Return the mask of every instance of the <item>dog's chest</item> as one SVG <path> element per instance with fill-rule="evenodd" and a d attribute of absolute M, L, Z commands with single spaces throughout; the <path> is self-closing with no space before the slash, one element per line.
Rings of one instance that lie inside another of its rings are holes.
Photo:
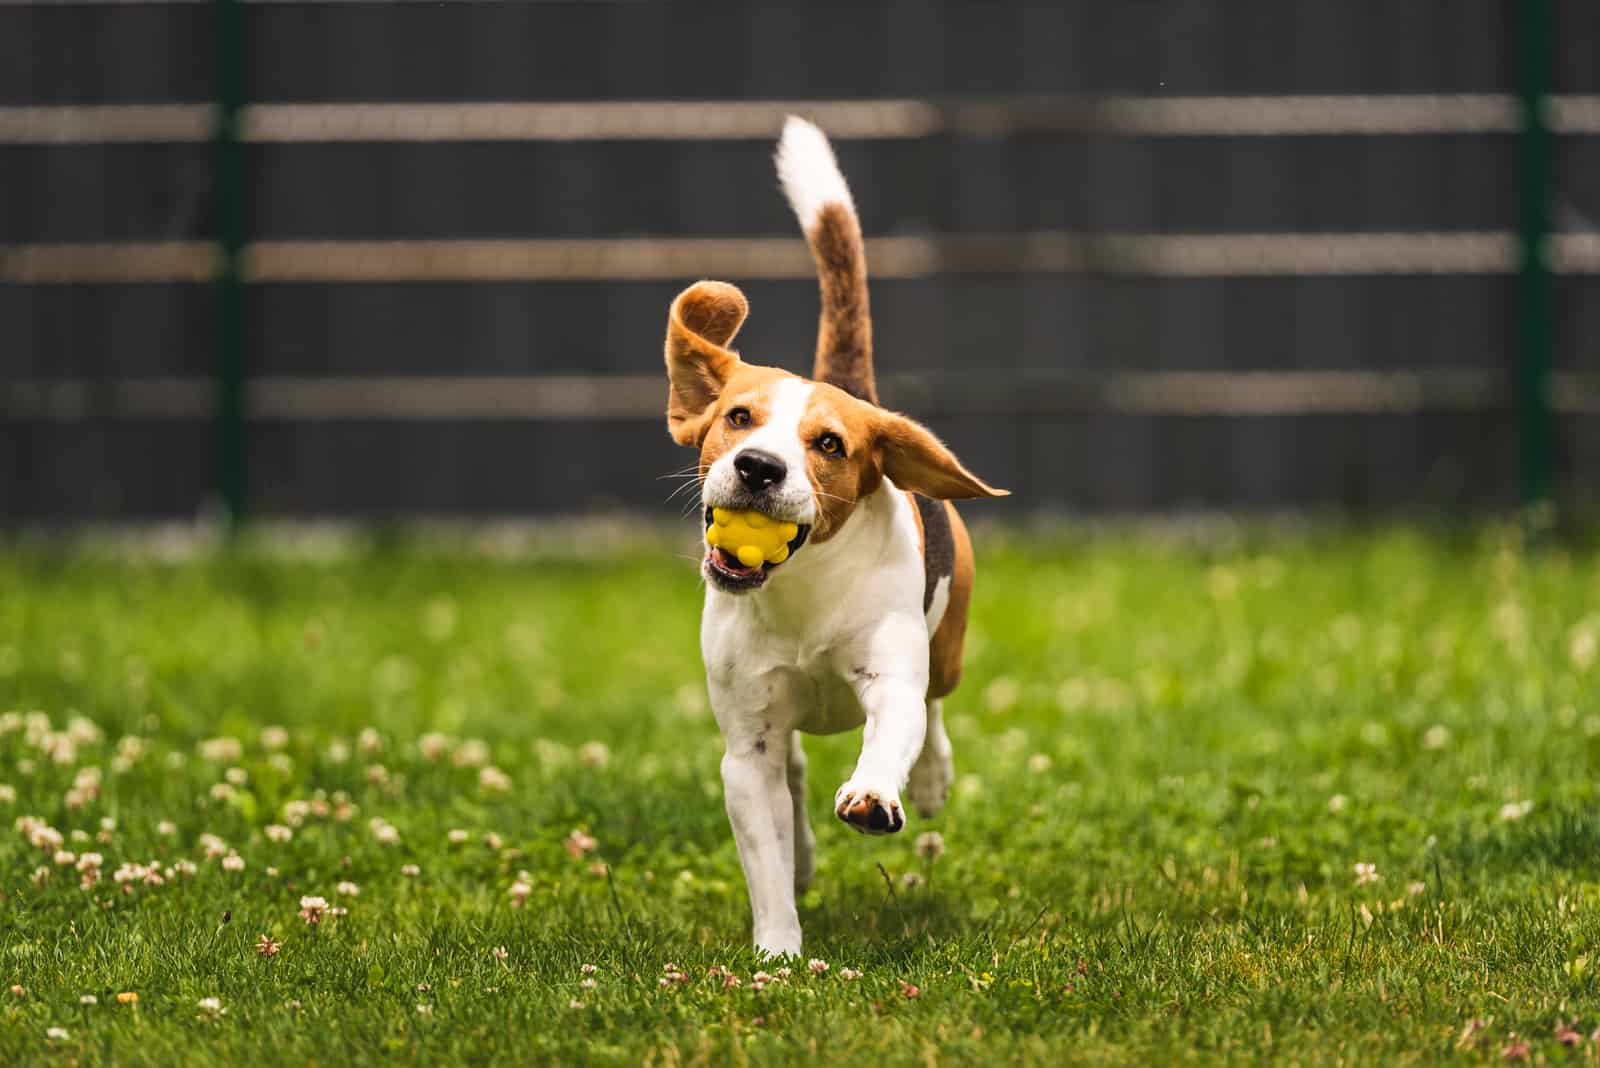
<path fill-rule="evenodd" d="M 817 734 L 831 734 L 861 726 L 866 715 L 849 680 L 838 669 L 838 648 L 758 631 L 728 632 L 734 628 L 707 627 L 706 666 L 714 690 L 729 697 L 729 707 L 719 709 L 719 717 L 760 719 L 764 727 L 778 720 L 782 727 Z"/>

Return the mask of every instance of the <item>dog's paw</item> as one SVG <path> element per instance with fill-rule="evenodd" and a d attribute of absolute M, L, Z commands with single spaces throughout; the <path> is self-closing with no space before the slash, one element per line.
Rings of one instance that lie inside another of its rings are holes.
<path fill-rule="evenodd" d="M 754 947 L 758 956 L 764 959 L 773 959 L 796 958 L 800 955 L 802 940 L 798 928 L 761 932 L 757 932 L 754 939 Z"/>
<path fill-rule="evenodd" d="M 901 830 L 905 824 L 904 810 L 898 797 L 887 791 L 878 790 L 848 781 L 836 794 L 835 811 L 837 817 L 863 834 L 879 835 L 892 834 Z"/>

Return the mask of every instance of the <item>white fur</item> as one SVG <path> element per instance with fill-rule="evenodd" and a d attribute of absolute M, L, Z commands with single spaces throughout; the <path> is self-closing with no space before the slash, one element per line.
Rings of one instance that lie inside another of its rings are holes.
<path fill-rule="evenodd" d="M 925 577 L 912 505 L 887 478 L 878 490 L 859 501 L 850 519 L 829 541 L 804 547 L 752 594 L 732 595 L 708 585 L 702 622 L 702 648 L 712 706 L 727 745 L 722 767 L 726 805 L 749 888 L 755 946 L 769 954 L 798 954 L 802 935 L 795 906 L 796 888 L 810 881 L 812 841 L 803 806 L 804 758 L 797 751 L 800 733 L 828 734 L 865 726 L 857 767 L 835 794 L 835 810 L 867 794 L 905 819 L 900 794 L 921 754 L 937 705 L 926 701 L 930 630 L 921 606 Z M 932 761 L 948 769 L 948 743 L 939 727 Z M 947 769 L 942 783 L 932 783 L 917 799 L 948 788 Z"/>
<path fill-rule="evenodd" d="M 799 425 L 815 387 L 813 383 L 797 378 L 780 379 L 773 392 L 770 409 L 765 422 L 742 442 L 739 449 L 730 450 L 717 460 L 706 474 L 702 495 L 705 505 L 722 505 L 737 495 L 740 477 L 733 463 L 744 449 L 753 448 L 767 452 L 784 461 L 790 473 L 783 483 L 773 488 L 769 514 L 781 519 L 808 524 L 815 520 L 816 507 L 806 472 L 805 443 L 800 440 Z"/>
<path fill-rule="evenodd" d="M 812 123 L 793 115 L 787 118 L 776 153 L 776 165 L 781 184 L 803 230 L 809 233 L 823 207 L 830 203 L 842 204 L 854 212 L 853 200 L 826 136 Z"/>
<path fill-rule="evenodd" d="M 936 631 L 948 608 L 953 577 L 948 574 L 937 581 L 925 615 L 930 634 Z"/>

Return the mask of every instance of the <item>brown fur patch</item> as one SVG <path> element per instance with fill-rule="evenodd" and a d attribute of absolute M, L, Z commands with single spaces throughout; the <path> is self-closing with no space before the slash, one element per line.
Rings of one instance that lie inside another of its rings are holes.
<path fill-rule="evenodd" d="M 954 505 L 945 501 L 942 506 L 947 511 L 954 552 L 949 602 L 942 619 L 930 641 L 928 698 L 933 699 L 945 696 L 955 690 L 961 678 L 964 639 L 975 571 L 974 557 L 968 532 Z"/>
<path fill-rule="evenodd" d="M 881 483 L 882 473 L 877 461 L 875 439 L 879 410 L 832 385 L 817 383 L 800 422 L 800 439 L 807 444 L 807 471 L 816 499 L 818 514 L 811 538 L 813 542 L 825 542 L 841 529 L 852 513 L 858 500 L 876 490 Z M 830 456 L 811 446 L 822 434 L 835 433 L 843 443 L 843 456 Z"/>
<path fill-rule="evenodd" d="M 670 435 L 681 445 L 699 445 L 708 429 L 708 415 L 724 387 L 742 364 L 737 353 L 725 347 L 741 326 L 749 308 L 746 299 L 738 288 L 725 283 L 702 281 L 683 291 L 671 305 L 664 353 L 669 381 L 667 416 Z"/>
<path fill-rule="evenodd" d="M 816 380 L 837 386 L 854 397 L 869 403 L 877 403 L 872 356 L 872 331 L 864 244 L 859 222 L 853 211 L 845 204 L 831 203 L 824 206 L 807 236 L 818 271 L 821 294 L 821 304 L 814 374 Z"/>

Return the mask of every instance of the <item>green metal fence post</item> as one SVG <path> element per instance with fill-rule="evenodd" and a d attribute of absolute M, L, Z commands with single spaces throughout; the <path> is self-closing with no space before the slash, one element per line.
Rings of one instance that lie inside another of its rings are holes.
<path fill-rule="evenodd" d="M 1517 313 L 1519 350 L 1517 367 L 1521 493 L 1524 506 L 1532 509 L 1549 503 L 1552 490 L 1553 429 L 1550 398 L 1550 375 L 1554 342 L 1554 304 L 1548 260 L 1548 244 L 1553 161 L 1547 110 L 1552 61 L 1553 23 L 1550 0 L 1516 0 L 1521 131 L 1519 136 L 1520 236 Z"/>
<path fill-rule="evenodd" d="M 244 14 L 241 0 L 213 0 L 215 27 L 215 120 L 213 194 L 213 217 L 219 257 L 216 279 L 216 486 L 230 534 L 236 533 L 249 514 L 246 456 L 245 337 L 241 262 L 246 230 L 243 148 L 239 139 L 239 119 L 245 96 Z"/>

